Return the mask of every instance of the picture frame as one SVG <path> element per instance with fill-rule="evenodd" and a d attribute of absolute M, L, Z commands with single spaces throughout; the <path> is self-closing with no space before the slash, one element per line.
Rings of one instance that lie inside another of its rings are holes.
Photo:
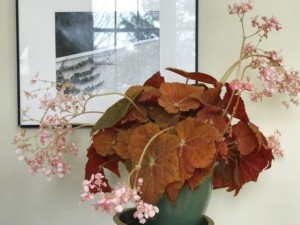
<path fill-rule="evenodd" d="M 141 84 L 157 71 L 161 71 L 168 81 L 182 80 L 181 78 L 165 70 L 168 67 L 174 67 L 189 71 L 198 71 L 198 0 L 192 0 L 101 0 L 52 0 L 46 4 L 42 1 L 36 0 L 16 0 L 17 41 L 18 105 L 19 110 L 18 117 L 18 124 L 22 127 L 35 127 L 39 124 L 33 120 L 24 119 L 24 109 L 30 110 L 30 117 L 38 121 L 43 115 L 40 108 L 39 101 L 28 100 L 24 92 L 30 93 L 35 90 L 30 83 L 32 77 L 53 82 L 62 83 L 70 80 L 79 87 L 76 91 L 68 94 L 81 95 L 91 92 L 103 93 L 114 92 L 124 93 L 127 88 L 133 85 Z M 98 101 L 92 101 L 89 106 L 91 111 L 96 108 L 105 111 L 113 102 L 119 100 L 120 96 L 109 95 Z M 99 114 L 82 116 L 74 120 L 74 124 L 94 124 L 99 118 Z M 52 90 L 53 94 L 57 91 L 57 87 Z"/>

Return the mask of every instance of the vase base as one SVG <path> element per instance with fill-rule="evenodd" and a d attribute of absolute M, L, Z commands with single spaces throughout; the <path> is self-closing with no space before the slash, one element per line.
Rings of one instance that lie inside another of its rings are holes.
<path fill-rule="evenodd" d="M 204 216 L 204 223 L 201 224 L 206 225 L 214 225 L 214 221 L 209 217 L 205 215 Z"/>
<path fill-rule="evenodd" d="M 132 217 L 133 211 L 132 209 L 126 210 L 132 213 L 127 214 L 125 213 L 126 214 L 119 213 L 121 214 L 116 214 L 113 218 L 114 222 L 118 225 L 141 225 L 138 220 L 139 219 L 133 219 Z M 205 215 L 203 215 L 203 221 L 198 225 L 213 225 L 215 224 L 213 220 L 209 217 Z M 189 225 L 187 224 L 181 224 L 184 225 Z"/>

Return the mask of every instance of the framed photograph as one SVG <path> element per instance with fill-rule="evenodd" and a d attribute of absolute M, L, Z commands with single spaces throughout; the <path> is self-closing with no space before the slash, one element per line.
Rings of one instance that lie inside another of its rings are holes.
<path fill-rule="evenodd" d="M 25 127 L 36 126 L 37 123 L 23 118 L 22 109 L 30 110 L 31 117 L 39 120 L 43 115 L 40 109 L 39 101 L 28 101 L 26 93 L 31 93 L 36 89 L 30 83 L 33 77 L 37 77 L 42 80 L 50 81 L 58 85 L 51 91 L 55 94 L 61 84 L 68 82 L 72 84 L 75 88 L 67 92 L 68 95 L 84 95 L 90 93 L 124 93 L 129 86 L 141 84 L 156 72 L 161 71 L 168 81 L 176 81 L 179 77 L 165 70 L 166 67 L 174 67 L 190 71 L 197 71 L 197 37 L 198 33 L 197 24 L 197 0 L 61 0 L 51 0 L 46 3 L 39 0 L 17 0 L 17 33 L 18 83 L 19 125 Z M 110 95 L 91 102 L 88 106 L 90 110 L 97 109 L 104 110 L 121 97 Z M 99 113 L 94 115 L 83 116 L 74 120 L 74 124 L 93 124 L 100 117 Z"/>

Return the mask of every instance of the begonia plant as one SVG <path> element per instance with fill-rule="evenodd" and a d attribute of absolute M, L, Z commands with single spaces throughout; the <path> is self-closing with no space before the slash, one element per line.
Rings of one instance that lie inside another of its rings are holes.
<path fill-rule="evenodd" d="M 143 224 L 147 218 L 155 216 L 159 209 L 155 205 L 165 194 L 174 205 L 180 189 L 187 184 L 194 191 L 207 176 L 213 176 L 213 188 L 225 188 L 237 195 L 245 183 L 256 180 L 262 171 L 271 167 L 275 155 L 284 156 L 279 141 L 280 132 L 276 130 L 273 135 L 267 137 L 260 131 L 259 126 L 253 123 L 247 113 L 247 108 L 241 94 L 248 93 L 252 102 L 261 101 L 278 93 L 287 93 L 288 99 L 282 103 L 287 107 L 291 103 L 298 105 L 298 94 L 300 90 L 300 81 L 298 71 L 285 69 L 283 59 L 279 52 L 274 50 L 262 50 L 261 45 L 273 30 L 277 31 L 281 29 L 281 25 L 275 17 L 257 16 L 250 19 L 251 29 L 246 32 L 246 16 L 254 7 L 250 1 L 229 6 L 229 13 L 238 17 L 242 27 L 242 42 L 239 58 L 232 64 L 219 81 L 211 75 L 199 72 L 189 72 L 175 68 L 166 68 L 172 72 L 178 74 L 187 79 L 187 82 L 167 82 L 161 72 L 154 73 L 144 84 L 130 87 L 121 99 L 108 108 L 93 126 L 90 133 L 91 143 L 88 149 L 85 176 L 83 184 L 84 192 L 81 196 L 81 201 L 95 199 L 94 206 L 112 214 L 123 211 L 131 201 L 138 208 L 134 215 Z M 72 120 L 80 115 L 90 113 L 86 108 L 86 103 L 95 98 L 100 98 L 106 94 L 89 94 L 85 96 L 69 95 L 64 91 L 72 88 L 71 84 L 61 84 L 56 96 L 52 96 L 49 91 L 58 84 L 50 81 L 48 88 L 25 93 L 29 100 L 39 98 L 39 93 L 44 92 L 40 102 L 40 107 L 44 112 L 42 119 L 37 121 L 40 125 L 36 135 L 29 136 L 23 128 L 13 140 L 17 147 L 16 153 L 19 159 L 29 165 L 31 173 L 41 172 L 49 178 L 54 175 L 63 176 L 70 171 L 70 165 L 64 161 L 64 154 L 68 153 L 77 154 L 76 143 L 68 143 L 68 135 L 82 126 L 72 126 Z M 119 164 L 124 164 L 128 171 L 128 180 L 113 187 L 104 173 L 106 169 L 120 177 Z M 23 109 L 24 120 L 35 120 L 30 115 L 30 109 Z M 34 77 L 31 81 L 33 85 L 38 82 L 46 82 Z M 247 76 L 250 69 L 252 74 L 256 71 L 256 75 Z M 259 81 L 258 85 L 253 85 L 253 80 Z"/>

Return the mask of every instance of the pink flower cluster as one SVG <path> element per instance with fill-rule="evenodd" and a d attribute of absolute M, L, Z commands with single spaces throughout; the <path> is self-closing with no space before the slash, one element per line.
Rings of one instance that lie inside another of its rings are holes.
<path fill-rule="evenodd" d="M 280 138 L 281 134 L 278 130 L 276 130 L 273 135 L 269 136 L 267 139 L 269 147 L 270 148 L 273 150 L 273 154 L 279 156 L 283 157 L 284 155 L 284 151 L 281 146 L 279 138 Z"/>
<path fill-rule="evenodd" d="M 15 137 L 13 142 L 17 147 L 15 152 L 19 160 L 24 160 L 29 167 L 30 174 L 35 174 L 40 172 L 46 176 L 50 180 L 53 175 L 57 175 L 62 178 L 66 173 L 70 172 L 70 165 L 64 161 L 63 154 L 70 152 L 70 153 L 77 156 L 77 149 L 74 143 L 69 144 L 66 137 L 72 133 L 72 126 L 68 124 L 66 120 L 57 118 L 56 116 L 49 116 L 49 115 L 45 117 L 44 122 L 40 124 L 37 134 L 30 136 L 26 135 L 26 130 L 21 130 Z"/>
<path fill-rule="evenodd" d="M 103 188 L 108 186 L 103 180 L 104 176 L 100 173 L 92 175 L 90 180 L 83 180 L 83 188 L 84 192 L 81 196 L 81 201 L 91 200 L 98 196 L 98 198 L 94 206 L 96 210 L 101 209 L 105 212 L 109 213 L 112 215 L 119 213 L 126 209 L 129 203 L 135 204 L 137 210 L 134 214 L 134 218 L 138 218 L 139 222 L 143 225 L 146 221 L 146 219 L 153 218 L 159 211 L 158 207 L 146 203 L 142 201 L 140 196 L 141 192 L 140 188 L 143 182 L 143 179 L 138 179 L 138 184 L 136 189 L 133 189 L 126 184 L 120 184 L 116 185 L 114 189 L 110 192 L 103 192 Z"/>
<path fill-rule="evenodd" d="M 51 93 L 46 93 L 40 100 L 40 108 L 44 110 L 50 110 L 59 113 L 70 113 L 70 115 L 75 115 L 78 113 L 80 113 L 86 101 L 86 99 L 84 95 L 77 96 L 75 95 L 69 95 L 64 93 L 65 90 L 62 88 L 57 94 L 54 98 Z"/>
<path fill-rule="evenodd" d="M 278 30 L 282 29 L 282 27 L 278 20 L 273 16 L 270 18 L 265 17 L 267 16 L 263 16 L 260 18 L 257 16 L 253 18 L 251 22 L 253 27 L 258 29 L 258 33 L 260 31 L 264 31 L 265 34 L 269 32 L 274 29 L 278 31 Z M 248 1 L 250 0 L 243 2 L 234 4 L 228 6 L 229 14 L 237 14 L 241 16 L 250 11 L 253 9 L 253 5 L 252 1 Z"/>
<path fill-rule="evenodd" d="M 251 100 L 255 102 L 262 99 L 264 97 L 272 97 L 276 93 L 287 93 L 289 97 L 289 101 L 283 101 L 283 104 L 288 108 L 290 103 L 297 105 L 299 104 L 298 99 L 298 94 L 300 91 L 300 81 L 299 72 L 293 70 L 289 71 L 285 69 L 282 63 L 284 58 L 276 51 L 264 51 L 257 48 L 263 38 L 267 38 L 267 33 L 273 30 L 279 31 L 282 27 L 279 21 L 273 16 L 269 18 L 265 16 L 260 17 L 256 16 L 251 21 L 252 27 L 257 28 L 257 29 L 253 34 L 249 35 L 243 34 L 243 42 L 241 60 L 248 59 L 250 58 L 250 65 L 245 67 L 244 74 L 247 68 L 257 69 L 259 73 L 258 79 L 261 81 L 262 87 L 255 86 L 256 88 L 248 83 L 244 83 L 235 79 L 230 84 L 233 90 L 247 90 L 251 92 L 250 95 Z M 239 14 L 242 23 L 244 23 L 244 17 L 240 16 L 253 9 L 252 1 L 247 1 L 229 6 L 229 14 Z M 259 40 L 256 46 L 248 42 L 244 42 L 248 39 L 253 37 L 258 35 Z M 240 76 L 243 77 L 244 73 Z"/>
<path fill-rule="evenodd" d="M 237 79 L 232 80 L 229 84 L 232 90 L 236 91 L 240 91 L 240 92 L 245 90 L 248 91 L 252 92 L 255 91 L 256 88 L 255 87 L 252 83 L 251 85 L 249 78 L 248 77 L 247 82 L 244 82 Z"/>
<path fill-rule="evenodd" d="M 298 94 L 300 91 L 300 79 L 299 72 L 294 70 L 289 71 L 285 69 L 282 64 L 283 58 L 278 52 L 272 51 L 262 53 L 265 55 L 253 55 L 252 59 L 250 64 L 252 69 L 258 69 L 259 73 L 259 79 L 262 85 L 262 89 L 257 88 L 256 91 L 251 93 L 251 100 L 255 102 L 255 101 L 260 100 L 264 97 L 272 97 L 276 93 L 287 93 L 289 97 L 289 101 L 285 101 L 283 102 L 286 107 L 288 107 L 290 102 L 296 105 L 299 105 L 298 98 Z"/>
<path fill-rule="evenodd" d="M 256 17 L 253 18 L 251 22 L 252 22 L 252 27 L 254 27 L 265 32 L 266 33 L 268 33 L 274 29 L 278 31 L 281 29 L 282 29 L 282 27 L 278 20 L 274 17 L 268 18 L 266 16 L 262 16 L 260 21 L 257 15 Z"/>
<path fill-rule="evenodd" d="M 254 45 L 250 43 L 246 43 L 245 45 L 244 43 L 243 50 L 244 52 L 250 54 L 251 53 L 256 49 Z"/>
<path fill-rule="evenodd" d="M 138 218 L 140 223 L 142 224 L 146 223 L 146 219 L 151 218 L 153 218 L 159 211 L 158 207 L 152 205 L 144 202 L 143 201 L 139 201 L 136 203 L 136 207 L 137 211 L 134 214 L 134 218 Z"/>
<path fill-rule="evenodd" d="M 44 113 L 41 120 L 39 122 L 39 128 L 35 134 L 27 134 L 25 130 L 20 130 L 18 134 L 14 138 L 13 142 L 16 146 L 16 154 L 19 160 L 24 160 L 29 167 L 30 174 L 35 174 L 40 172 L 46 176 L 50 180 L 53 175 L 57 175 L 61 177 L 70 172 L 70 166 L 64 159 L 63 154 L 70 153 L 75 156 L 77 155 L 77 146 L 73 143 L 69 143 L 68 139 L 69 135 L 73 132 L 73 128 L 70 123 L 70 120 L 82 112 L 86 101 L 85 97 L 76 97 L 78 96 L 64 94 L 64 88 L 57 92 L 55 97 L 48 90 L 46 87 L 44 96 L 39 100 L 40 106 Z M 42 92 L 41 88 L 36 90 L 37 91 L 25 92 L 26 97 L 30 99 L 38 99 L 36 92 Z M 23 118 L 34 121 L 29 114 L 30 112 L 28 107 L 23 113 Z M 38 81 L 36 76 L 31 80 L 31 84 L 36 84 Z"/>
<path fill-rule="evenodd" d="M 230 5 L 228 6 L 229 14 L 244 14 L 250 11 L 251 9 L 252 11 L 253 5 L 252 1 L 245 1 L 247 2 L 242 2 L 238 4 L 238 3 L 232 5 L 232 6 Z"/>

